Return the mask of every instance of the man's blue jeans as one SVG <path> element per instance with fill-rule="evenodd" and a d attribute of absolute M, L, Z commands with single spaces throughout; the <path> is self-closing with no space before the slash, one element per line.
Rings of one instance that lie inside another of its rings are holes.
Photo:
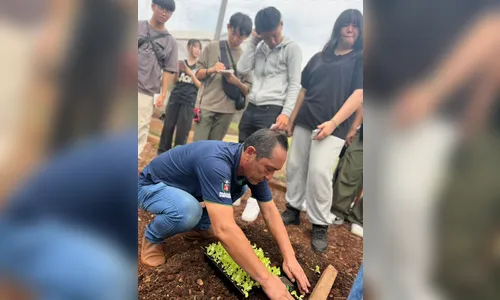
<path fill-rule="evenodd" d="M 140 208 L 156 215 L 153 221 L 147 225 L 145 232 L 145 237 L 148 242 L 157 244 L 163 242 L 163 240 L 174 235 L 192 230 L 192 229 L 207 230 L 210 228 L 210 220 L 206 208 L 202 208 L 198 200 L 188 193 L 178 188 L 167 186 L 164 182 L 151 185 L 138 185 L 138 200 Z M 233 201 L 241 197 L 246 192 L 246 186 L 240 195 L 233 196 Z"/>
<path fill-rule="evenodd" d="M 357 276 L 354 282 L 347 300 L 362 300 L 363 298 L 363 264 L 362 264 L 359 271 Z"/>

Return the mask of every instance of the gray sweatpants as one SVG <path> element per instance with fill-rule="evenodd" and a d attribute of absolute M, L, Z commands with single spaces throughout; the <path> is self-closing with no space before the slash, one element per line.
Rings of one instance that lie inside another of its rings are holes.
<path fill-rule="evenodd" d="M 332 184 L 334 167 L 344 144 L 344 140 L 331 135 L 320 141 L 311 139 L 312 131 L 296 124 L 294 131 L 287 161 L 286 181 L 287 185 L 286 200 L 288 204 L 295 208 L 300 210 L 304 201 L 306 201 L 308 218 L 312 224 L 319 225 L 331 225 L 335 217 L 330 211 L 333 193 Z"/>

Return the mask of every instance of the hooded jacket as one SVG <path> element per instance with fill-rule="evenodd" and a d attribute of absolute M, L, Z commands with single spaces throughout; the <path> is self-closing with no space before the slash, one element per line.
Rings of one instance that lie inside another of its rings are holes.
<path fill-rule="evenodd" d="M 298 44 L 285 37 L 281 43 L 271 50 L 264 41 L 258 41 L 255 37 L 251 37 L 247 46 L 237 64 L 237 70 L 241 75 L 246 75 L 253 71 L 253 83 L 251 91 L 247 96 L 248 101 L 256 106 L 267 105 L 276 105 L 284 107 L 281 112 L 289 117 L 294 108 L 300 90 L 302 53 Z"/>

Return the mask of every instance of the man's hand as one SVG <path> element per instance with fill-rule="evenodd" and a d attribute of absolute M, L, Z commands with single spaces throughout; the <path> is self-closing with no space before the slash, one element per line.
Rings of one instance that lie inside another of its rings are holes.
<path fill-rule="evenodd" d="M 325 138 L 331 134 L 336 128 L 336 127 L 335 123 L 331 120 L 318 125 L 320 126 L 316 127 L 321 130 L 318 135 L 313 139 L 316 140 L 321 140 Z"/>
<path fill-rule="evenodd" d="M 269 299 L 274 300 L 292 300 L 294 299 L 288 291 L 286 287 L 277 276 L 271 275 L 270 275 L 268 280 L 265 282 L 261 283 L 261 285 L 264 291 L 269 298 Z"/>
<path fill-rule="evenodd" d="M 223 63 L 221 62 L 217 62 L 215 65 L 208 69 L 208 72 L 211 73 L 217 74 L 221 71 L 226 69 Z"/>
<path fill-rule="evenodd" d="M 283 130 L 287 130 L 288 126 L 289 117 L 283 114 L 280 114 L 277 118 L 275 123 L 276 125 L 274 128 L 274 130 L 279 130 L 277 131 Z"/>
<path fill-rule="evenodd" d="M 352 142 L 358 131 L 356 130 L 358 129 L 351 129 L 348 133 L 346 137 L 346 138 L 345 142 L 348 147 Z"/>
<path fill-rule="evenodd" d="M 227 82 L 233 85 L 237 86 L 242 82 L 233 74 L 224 73 L 223 76 L 226 78 Z"/>
<path fill-rule="evenodd" d="M 283 270 L 291 281 L 292 279 L 292 282 L 298 281 L 298 286 L 301 293 L 302 294 L 309 293 L 309 289 L 311 286 L 302 268 L 299 264 L 295 258 L 292 259 L 283 261 Z"/>
<path fill-rule="evenodd" d="M 156 99 L 155 103 L 155 107 L 159 108 L 162 107 L 163 107 L 166 96 L 167 95 L 160 94 Z"/>

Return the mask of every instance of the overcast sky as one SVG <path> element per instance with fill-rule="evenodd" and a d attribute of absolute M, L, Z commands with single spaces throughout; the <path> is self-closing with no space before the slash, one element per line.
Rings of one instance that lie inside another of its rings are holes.
<path fill-rule="evenodd" d="M 284 24 L 284 34 L 289 37 L 300 45 L 303 53 L 303 67 L 316 52 L 320 51 L 329 38 L 335 21 L 339 14 L 346 9 L 353 8 L 363 11 L 363 0 L 228 0 L 224 24 L 227 24 L 230 17 L 233 13 L 240 12 L 247 14 L 253 19 L 259 9 L 269 6 L 275 6 L 282 13 Z M 179 30 L 202 31 L 214 34 L 221 0 L 176 0 L 176 10 L 167 24 L 168 29 L 174 31 Z M 138 20 L 144 20 L 151 18 L 151 0 L 138 0 Z M 226 27 L 223 26 L 223 33 Z"/>

